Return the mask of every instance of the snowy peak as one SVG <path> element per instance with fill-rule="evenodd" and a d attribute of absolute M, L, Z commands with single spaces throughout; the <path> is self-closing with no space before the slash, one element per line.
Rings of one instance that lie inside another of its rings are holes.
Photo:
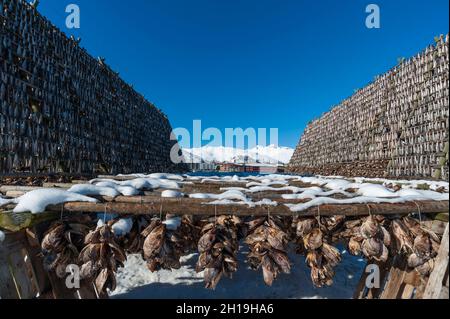
<path fill-rule="evenodd" d="M 294 152 L 293 149 L 286 147 L 278 147 L 274 145 L 267 146 L 257 146 L 251 149 L 246 150 L 220 146 L 219 147 L 207 146 L 199 148 L 183 149 L 184 156 L 187 162 L 197 163 L 201 162 L 212 163 L 212 162 L 219 163 L 229 162 L 230 163 L 250 163 L 273 164 L 288 164 Z"/>

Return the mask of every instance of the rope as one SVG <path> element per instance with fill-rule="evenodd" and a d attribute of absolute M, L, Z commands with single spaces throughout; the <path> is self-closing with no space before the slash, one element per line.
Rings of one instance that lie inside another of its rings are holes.
<path fill-rule="evenodd" d="M 418 209 L 419 219 L 420 223 L 422 223 L 421 209 L 419 205 L 416 201 L 413 201 L 416 205 Z"/>
<path fill-rule="evenodd" d="M 215 215 L 214 214 L 215 219 L 214 220 L 214 224 L 217 225 L 217 205 L 214 205 Z"/>
<path fill-rule="evenodd" d="M 371 209 L 369 204 L 366 204 L 368 209 L 369 216 L 372 216 Z"/>
<path fill-rule="evenodd" d="M 105 203 L 104 212 L 104 218 L 103 219 L 105 225 L 106 223 L 107 209 L 107 203 Z"/>
<path fill-rule="evenodd" d="M 319 225 L 319 229 L 323 228 L 322 227 L 321 221 L 320 206 L 317 206 L 318 210 L 317 219 Z"/>
<path fill-rule="evenodd" d="M 64 202 L 61 206 L 61 210 L 60 219 L 63 220 L 64 210 Z"/>

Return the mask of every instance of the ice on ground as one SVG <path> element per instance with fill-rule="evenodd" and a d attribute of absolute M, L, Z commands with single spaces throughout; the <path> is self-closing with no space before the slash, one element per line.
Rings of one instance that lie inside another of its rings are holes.
<path fill-rule="evenodd" d="M 180 198 L 184 197 L 184 194 L 178 191 L 170 190 L 166 190 L 161 193 L 161 197 L 166 198 Z"/>
<path fill-rule="evenodd" d="M 120 219 L 112 225 L 112 232 L 118 237 L 120 237 L 125 236 L 131 232 L 133 225 L 133 219 L 131 218 L 123 218 L 125 219 Z"/>
<path fill-rule="evenodd" d="M 291 274 L 280 274 L 271 287 L 265 286 L 262 271 L 252 271 L 246 261 L 247 249 L 243 246 L 238 255 L 238 271 L 234 274 L 232 279 L 223 277 L 215 290 L 204 289 L 203 273 L 196 273 L 195 266 L 199 255 L 194 254 L 180 258 L 183 266 L 178 270 L 162 270 L 152 274 L 146 266 L 140 255 L 130 255 L 124 267 L 118 270 L 117 277 L 118 285 L 116 291 L 112 292 L 111 298 L 118 299 L 292 299 L 315 298 L 348 299 L 352 298 L 365 265 L 364 260 L 347 254 L 342 255 L 343 260 L 336 268 L 336 274 L 333 286 L 324 288 L 317 288 L 313 286 L 310 276 L 310 270 L 305 263 L 305 257 L 290 252 L 289 257 L 293 265 Z"/>
<path fill-rule="evenodd" d="M 68 191 L 70 192 L 88 196 L 105 196 L 114 198 L 115 197 L 119 196 L 120 194 L 115 188 L 98 186 L 99 185 L 85 184 L 80 184 L 72 186 Z"/>
<path fill-rule="evenodd" d="M 47 206 L 60 204 L 68 202 L 89 202 L 96 203 L 98 200 L 86 196 L 58 189 L 39 189 L 37 190 L 31 191 L 16 199 L 14 201 L 18 205 L 14 208 L 13 212 L 17 213 L 21 213 L 30 212 L 34 214 L 38 214 L 44 212 Z"/>

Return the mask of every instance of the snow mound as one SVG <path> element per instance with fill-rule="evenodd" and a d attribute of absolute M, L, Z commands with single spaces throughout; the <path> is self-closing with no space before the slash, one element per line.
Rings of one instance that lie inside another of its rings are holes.
<path fill-rule="evenodd" d="M 72 186 L 68 191 L 70 192 L 88 196 L 101 196 L 114 197 L 112 198 L 119 196 L 120 194 L 115 188 L 98 186 L 99 185 L 85 184 L 80 184 Z"/>
<path fill-rule="evenodd" d="M 172 190 L 166 190 L 162 192 L 161 197 L 164 198 L 180 198 L 184 197 L 184 194 L 180 192 Z"/>
<path fill-rule="evenodd" d="M 208 199 L 227 200 L 231 200 L 248 201 L 248 198 L 241 192 L 237 190 L 229 190 L 221 194 L 208 194 L 202 193 L 190 194 L 189 196 L 190 198 L 199 199 Z"/>
<path fill-rule="evenodd" d="M 95 183 L 96 186 L 113 188 L 114 189 L 124 196 L 136 196 L 141 195 L 141 192 L 135 188 L 131 186 L 122 186 L 118 184 L 112 182 L 104 181 L 105 182 L 101 182 Z"/>
<path fill-rule="evenodd" d="M 112 232 L 116 235 L 114 236 L 120 237 L 125 236 L 131 232 L 133 226 L 133 222 L 132 218 L 126 218 L 122 219 L 119 219 L 118 221 L 114 223 L 112 227 Z"/>
<path fill-rule="evenodd" d="M 361 184 L 358 189 L 357 193 L 362 196 L 378 197 L 383 198 L 388 198 L 399 197 L 397 196 L 399 195 L 392 191 L 381 185 L 371 184 Z"/>
<path fill-rule="evenodd" d="M 43 213 L 47 207 L 47 206 L 60 204 L 68 202 L 89 202 L 94 203 L 98 202 L 96 199 L 75 193 L 57 189 L 39 189 L 37 190 L 31 191 L 16 199 L 15 201 L 17 204 L 13 211 L 15 213 L 21 213 L 30 212 L 36 214 Z"/>

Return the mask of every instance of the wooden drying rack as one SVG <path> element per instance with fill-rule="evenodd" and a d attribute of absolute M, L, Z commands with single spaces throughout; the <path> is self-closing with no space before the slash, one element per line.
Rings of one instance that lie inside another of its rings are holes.
<path fill-rule="evenodd" d="M 314 207 L 298 213 L 293 213 L 283 204 L 290 203 L 301 203 L 306 201 L 281 199 L 281 194 L 289 191 L 276 191 L 246 194 L 253 202 L 266 198 L 279 202 L 277 206 L 263 206 L 249 207 L 245 205 L 210 205 L 211 200 L 185 198 L 161 198 L 161 191 L 144 192 L 143 196 L 126 197 L 120 196 L 115 198 L 99 197 L 100 203 L 69 203 L 47 207 L 47 212 L 39 215 L 23 214 L 25 220 L 19 225 L 14 225 L 9 212 L 0 213 L 0 226 L 11 231 L 7 235 L 7 241 L 0 248 L 0 296 L 6 298 L 73 298 L 80 299 L 107 298 L 107 296 L 98 294 L 92 283 L 83 282 L 81 288 L 70 291 L 56 275 L 43 270 L 40 254 L 40 239 L 50 221 L 60 218 L 61 214 L 98 213 L 115 213 L 121 215 L 129 215 L 160 214 L 209 216 L 229 214 L 240 216 L 263 216 L 269 214 L 285 216 L 299 215 L 304 216 L 330 216 L 343 215 L 347 216 L 390 215 L 394 217 L 415 213 L 430 214 L 436 217 L 438 213 L 445 213 L 440 217 L 447 218 L 446 222 L 436 220 L 427 222 L 427 227 L 440 229 L 443 239 L 434 270 L 430 277 L 425 281 L 414 271 L 407 268 L 404 258 L 398 257 L 391 258 L 387 263 L 379 264 L 382 278 L 382 287 L 375 289 L 367 289 L 365 285 L 367 274 L 363 274 L 354 294 L 354 298 L 365 299 L 380 298 L 384 299 L 403 298 L 448 298 L 448 223 L 449 201 L 421 201 L 396 204 L 383 203 L 377 204 L 337 204 Z M 201 193 L 222 193 L 221 187 L 243 187 L 245 183 L 229 182 L 194 182 L 183 184 L 181 191 L 186 194 Z M 25 192 L 41 187 L 1 186 L 0 191 L 16 198 Z M 43 188 L 52 187 L 66 189 L 78 183 L 87 182 L 74 180 L 73 183 L 44 183 Z M 290 186 L 306 187 L 311 186 L 300 182 L 289 181 Z M 101 178 L 130 179 L 125 177 L 98 176 Z"/>

